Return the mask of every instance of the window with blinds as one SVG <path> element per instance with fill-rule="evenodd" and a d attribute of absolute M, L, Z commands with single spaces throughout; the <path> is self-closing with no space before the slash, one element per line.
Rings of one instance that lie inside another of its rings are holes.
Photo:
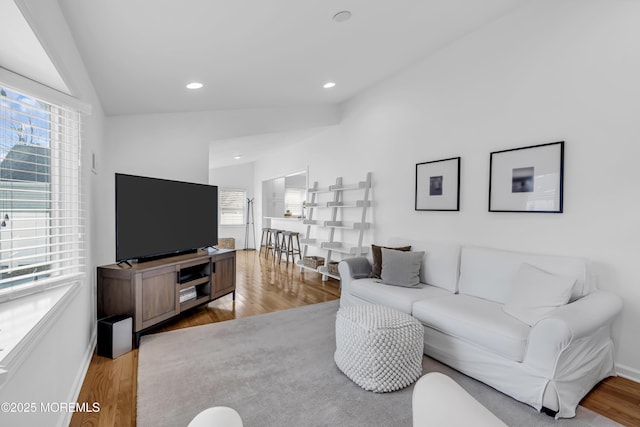
<path fill-rule="evenodd" d="M 244 209 L 246 201 L 246 193 L 244 190 L 226 189 L 219 189 L 219 196 L 220 225 L 245 225 L 244 214 Z"/>
<path fill-rule="evenodd" d="M 4 86 L 0 82 L 0 301 L 43 290 L 59 284 L 65 284 L 82 274 L 83 254 L 83 219 L 80 186 L 80 114 L 76 111 L 27 96 Z"/>
<path fill-rule="evenodd" d="M 285 211 L 289 213 L 293 216 L 298 217 L 302 216 L 302 210 L 303 202 L 305 195 L 305 188 L 286 188 L 284 197 Z"/>

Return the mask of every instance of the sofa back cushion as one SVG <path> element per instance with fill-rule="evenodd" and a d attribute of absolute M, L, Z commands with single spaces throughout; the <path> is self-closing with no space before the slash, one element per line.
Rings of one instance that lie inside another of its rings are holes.
<path fill-rule="evenodd" d="M 505 304 L 507 300 L 511 286 L 515 283 L 516 275 L 522 264 L 526 263 L 552 274 L 574 278 L 576 282 L 571 293 L 571 300 L 577 299 L 587 294 L 590 290 L 588 283 L 588 262 L 585 258 L 533 254 L 510 251 L 476 247 L 464 247 L 461 252 L 460 271 L 460 276 L 458 288 L 459 293 L 477 297 Z"/>
<path fill-rule="evenodd" d="M 410 240 L 394 237 L 389 240 L 389 246 L 411 246 L 413 251 L 419 252 L 421 251 L 425 252 L 421 263 L 419 276 L 420 282 L 434 286 L 456 293 L 458 283 L 460 255 L 461 246 L 457 244 L 427 241 Z"/>

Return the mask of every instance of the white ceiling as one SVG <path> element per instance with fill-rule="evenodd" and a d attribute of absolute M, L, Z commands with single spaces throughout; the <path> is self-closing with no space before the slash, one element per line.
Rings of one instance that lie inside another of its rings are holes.
<path fill-rule="evenodd" d="M 502 16 L 528 0 L 240 0 L 59 0 L 60 4 L 105 111 L 109 115 L 327 104 L 340 103 L 376 82 L 412 64 L 434 51 Z M 343 10 L 352 11 L 352 19 L 342 23 L 333 22 L 332 15 Z M 186 90 L 185 85 L 192 81 L 204 82 L 204 88 L 197 91 Z M 323 89 L 321 85 L 330 79 L 338 84 L 332 90 Z"/>
<path fill-rule="evenodd" d="M 209 168 L 216 168 L 238 164 L 253 162 L 276 150 L 287 147 L 291 147 L 297 144 L 301 144 L 306 141 L 328 131 L 330 127 L 317 127 L 285 132 L 279 132 L 224 139 L 218 139 L 211 143 L 209 163 Z M 241 158 L 234 158 L 239 155 Z"/>

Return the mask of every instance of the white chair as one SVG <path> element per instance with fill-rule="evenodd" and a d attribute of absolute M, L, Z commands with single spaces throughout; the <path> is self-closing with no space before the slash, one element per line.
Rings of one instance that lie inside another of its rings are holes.
<path fill-rule="evenodd" d="M 188 425 L 188 427 L 243 427 L 243 422 L 238 412 L 231 408 L 220 406 L 218 407 L 212 407 L 204 410 L 197 415 Z"/>
<path fill-rule="evenodd" d="M 415 385 L 412 398 L 413 427 L 435 426 L 442 427 L 508 427 L 503 422 L 476 400 L 451 378 L 438 372 L 431 372 L 421 377 Z"/>

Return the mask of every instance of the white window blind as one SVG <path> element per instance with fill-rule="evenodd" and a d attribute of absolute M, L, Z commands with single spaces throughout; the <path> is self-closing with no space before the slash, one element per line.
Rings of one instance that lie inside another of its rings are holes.
<path fill-rule="evenodd" d="M 220 213 L 220 225 L 242 225 L 245 223 L 244 216 L 244 209 L 246 201 L 246 193 L 244 190 L 224 189 L 220 189 L 219 196 L 220 201 L 219 205 Z"/>
<path fill-rule="evenodd" d="M 301 188 L 286 188 L 284 198 L 285 212 L 290 212 L 292 216 L 302 216 L 302 206 L 305 194 L 305 189 Z"/>
<path fill-rule="evenodd" d="M 20 93 L 0 84 L 0 301 L 43 290 L 59 284 L 66 283 L 82 274 L 83 264 L 83 218 L 80 183 L 80 116 L 78 111 L 49 103 Z"/>

